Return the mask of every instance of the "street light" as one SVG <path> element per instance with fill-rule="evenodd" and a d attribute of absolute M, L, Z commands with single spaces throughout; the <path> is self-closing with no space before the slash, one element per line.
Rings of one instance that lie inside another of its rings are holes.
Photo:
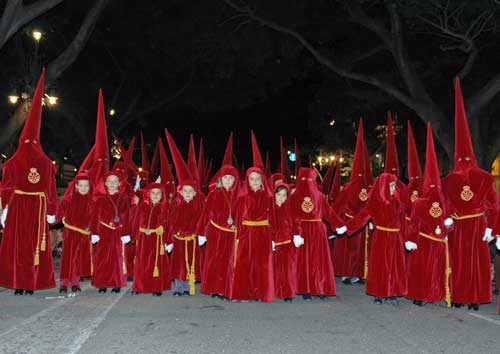
<path fill-rule="evenodd" d="M 110 116 L 114 116 L 116 112 L 114 109 L 111 109 L 109 112 Z"/>
<path fill-rule="evenodd" d="M 16 105 L 20 97 L 16 95 L 11 95 L 7 97 L 9 98 L 8 99 L 10 103 Z"/>
<path fill-rule="evenodd" d="M 46 99 L 43 100 L 45 104 L 48 104 L 50 106 L 55 106 L 57 103 L 59 98 L 55 96 L 51 96 L 47 94 L 44 94 L 44 95 Z"/>
<path fill-rule="evenodd" d="M 36 42 L 39 42 L 41 40 L 42 36 L 42 32 L 38 30 L 34 30 L 32 33 L 32 35 Z"/>
<path fill-rule="evenodd" d="M 335 124 L 335 120 L 331 120 L 329 123 L 330 126 L 333 126 Z"/>

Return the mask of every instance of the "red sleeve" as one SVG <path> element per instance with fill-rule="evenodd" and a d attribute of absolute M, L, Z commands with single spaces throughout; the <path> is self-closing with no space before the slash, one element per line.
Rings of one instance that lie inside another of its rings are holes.
<path fill-rule="evenodd" d="M 127 235 L 132 236 L 131 233 L 133 225 L 132 224 L 133 221 L 131 216 L 130 205 L 127 199 L 125 198 L 124 197 L 122 204 L 121 219 L 122 217 L 122 233 L 121 237 Z"/>
<path fill-rule="evenodd" d="M 499 199 L 493 184 L 488 189 L 484 201 L 486 209 L 487 223 L 487 227 L 494 229 L 496 225 L 497 221 L 497 217 L 499 210 Z"/>
<path fill-rule="evenodd" d="M 330 225 L 333 230 L 346 224 L 345 223 L 342 219 L 341 220 L 335 211 L 331 208 L 326 199 L 327 198 L 323 198 L 323 203 L 324 217 Z"/>
<path fill-rule="evenodd" d="M 53 167 L 52 171 L 53 173 L 50 178 L 46 196 L 47 200 L 47 215 L 56 215 L 57 209 L 57 198 L 56 183 L 55 179 L 56 167 Z"/>
<path fill-rule="evenodd" d="M 354 216 L 354 218 L 347 222 L 346 227 L 347 225 L 347 234 L 350 235 L 354 233 L 359 230 L 369 222 L 371 218 L 371 213 L 368 207 L 368 205 L 366 205 L 361 211 Z"/>
<path fill-rule="evenodd" d="M 69 206 L 69 198 L 63 198 L 63 199 L 59 204 L 57 208 L 56 217 L 56 223 L 60 221 L 64 218 L 66 213 Z"/>
<path fill-rule="evenodd" d="M 102 207 L 102 198 L 98 197 L 96 200 L 92 209 L 92 213 L 90 225 L 91 234 L 94 235 L 98 235 L 98 228 L 100 216 L 100 210 Z"/>
<path fill-rule="evenodd" d="M 196 234 L 199 235 L 206 236 L 207 227 L 210 220 L 210 215 L 212 211 L 213 207 L 214 194 L 210 193 L 207 198 L 207 200 L 204 206 L 198 222 L 197 225 L 196 230 Z"/>
<path fill-rule="evenodd" d="M 8 207 L 14 188 L 12 175 L 10 171 L 9 164 L 7 164 L 7 163 L 3 165 L 3 173 L 1 185 L 1 193 L 2 207 L 4 208 Z"/>

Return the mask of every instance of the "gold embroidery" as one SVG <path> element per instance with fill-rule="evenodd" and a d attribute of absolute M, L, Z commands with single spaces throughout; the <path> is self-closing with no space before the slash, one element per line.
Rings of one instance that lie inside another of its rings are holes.
<path fill-rule="evenodd" d="M 368 199 L 368 194 L 367 189 L 363 188 L 362 187 L 361 191 L 358 196 L 360 200 L 364 202 L 365 201 Z"/>
<path fill-rule="evenodd" d="M 443 212 L 441 208 L 439 203 L 437 202 L 433 202 L 431 208 L 429 209 L 429 213 L 432 217 L 437 218 L 441 216 Z"/>
<path fill-rule="evenodd" d="M 30 168 L 30 171 L 28 175 L 28 181 L 33 184 L 37 184 L 40 180 L 40 174 L 38 173 L 36 168 Z"/>
<path fill-rule="evenodd" d="M 302 210 L 306 213 L 310 213 L 314 210 L 314 206 L 312 202 L 310 197 L 304 197 L 304 199 L 301 205 Z"/>
<path fill-rule="evenodd" d="M 411 197 L 410 198 L 411 202 L 414 203 L 419 196 L 419 192 L 417 190 L 413 190 L 412 193 Z"/>
<path fill-rule="evenodd" d="M 466 185 L 462 187 L 464 188 L 463 189 L 460 195 L 461 199 L 467 202 L 471 200 L 474 196 L 474 193 L 471 191 L 470 186 Z"/>

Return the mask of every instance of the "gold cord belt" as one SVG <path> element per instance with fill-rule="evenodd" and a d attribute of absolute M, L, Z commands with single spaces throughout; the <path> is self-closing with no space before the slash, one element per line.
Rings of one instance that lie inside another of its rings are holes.
<path fill-rule="evenodd" d="M 234 251 L 233 258 L 234 256 L 233 263 L 233 268 L 236 264 L 236 262 L 238 243 L 238 233 L 237 228 L 236 226 L 232 226 L 235 228 L 226 228 L 221 226 L 217 224 L 212 220 L 210 220 L 211 225 L 216 228 L 222 231 L 235 233 L 234 234 Z"/>
<path fill-rule="evenodd" d="M 73 231 L 77 232 L 84 235 L 90 235 L 90 230 L 86 230 L 81 228 L 79 228 L 68 223 L 67 223 L 65 219 L 62 220 L 62 221 L 65 227 L 66 228 Z"/>
<path fill-rule="evenodd" d="M 376 229 L 383 231 L 395 233 L 400 232 L 400 228 L 389 228 L 381 226 L 377 226 L 379 225 L 375 226 Z"/>
<path fill-rule="evenodd" d="M 39 265 L 39 255 L 40 251 L 46 251 L 46 220 L 47 206 L 46 197 L 44 192 L 26 192 L 21 190 L 15 189 L 14 193 L 19 195 L 38 196 L 40 202 L 39 206 L 38 219 L 38 223 L 37 239 L 34 258 L 34 265 Z M 42 235 L 41 245 L 40 243 L 40 237 Z"/>
<path fill-rule="evenodd" d="M 461 220 L 475 218 L 480 217 L 484 215 L 484 212 L 479 213 L 464 215 L 459 215 L 456 213 L 452 214 L 451 217 L 456 220 Z"/>
<path fill-rule="evenodd" d="M 291 244 L 292 241 L 291 240 L 287 240 L 285 241 L 279 242 L 275 242 L 275 246 L 278 246 L 287 244 Z"/>
<path fill-rule="evenodd" d="M 179 233 L 175 233 L 174 237 L 179 240 L 184 241 L 185 247 L 185 259 L 186 267 L 190 289 L 190 295 L 195 295 L 195 284 L 196 280 L 195 269 L 196 242 L 197 238 L 195 234 L 188 236 L 182 237 Z M 190 266 L 188 256 L 189 253 L 188 248 L 190 240 L 193 242 L 192 262 Z"/>
<path fill-rule="evenodd" d="M 263 220 L 255 221 L 247 220 L 243 220 L 242 223 L 242 225 L 249 226 L 269 226 L 269 220 Z"/>
<path fill-rule="evenodd" d="M 322 219 L 300 219 L 301 222 L 322 222 Z"/>
<path fill-rule="evenodd" d="M 153 229 L 141 227 L 140 226 L 139 231 L 147 235 L 153 233 L 157 235 L 156 242 L 155 259 L 155 263 L 153 273 L 153 277 L 159 277 L 158 258 L 159 255 L 164 255 L 165 252 L 164 247 L 163 240 L 163 236 L 164 230 L 162 225 L 161 225 L 154 229 Z"/>
<path fill-rule="evenodd" d="M 219 225 L 212 220 L 210 220 L 210 224 L 217 229 L 218 229 L 222 231 L 236 233 L 237 231 L 236 227 L 232 228 L 227 228 Z"/>

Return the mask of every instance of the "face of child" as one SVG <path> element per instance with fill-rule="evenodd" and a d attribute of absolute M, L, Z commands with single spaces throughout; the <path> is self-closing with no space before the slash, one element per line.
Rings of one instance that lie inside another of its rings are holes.
<path fill-rule="evenodd" d="M 222 185 L 226 190 L 230 189 L 233 185 L 235 180 L 235 177 L 231 175 L 223 175 L 221 179 Z"/>
<path fill-rule="evenodd" d="M 250 187 L 253 191 L 257 191 L 262 188 L 262 175 L 257 172 L 253 172 L 249 175 L 248 180 L 248 182 Z"/>
<path fill-rule="evenodd" d="M 280 206 L 287 200 L 288 194 L 286 189 L 281 189 L 275 193 L 275 199 L 276 205 Z"/>
<path fill-rule="evenodd" d="M 196 193 L 193 187 L 188 185 L 183 185 L 185 186 L 182 186 L 180 193 L 183 198 L 186 202 L 188 202 L 192 201 L 196 194 Z"/>
<path fill-rule="evenodd" d="M 393 194 L 394 196 L 394 194 L 396 190 L 396 182 L 394 181 L 389 183 L 389 189 L 391 197 Z"/>
<path fill-rule="evenodd" d="M 150 199 L 153 204 L 157 204 L 160 203 L 163 195 L 161 189 L 157 188 L 153 188 L 150 192 Z"/>
<path fill-rule="evenodd" d="M 80 195 L 85 195 L 89 193 L 90 189 L 90 184 L 89 180 L 78 180 L 75 187 L 78 193 L 82 194 Z"/>
<path fill-rule="evenodd" d="M 120 182 L 118 177 L 114 175 L 111 175 L 107 177 L 105 181 L 105 185 L 107 189 L 110 194 L 113 194 L 117 192 L 120 185 Z"/>

